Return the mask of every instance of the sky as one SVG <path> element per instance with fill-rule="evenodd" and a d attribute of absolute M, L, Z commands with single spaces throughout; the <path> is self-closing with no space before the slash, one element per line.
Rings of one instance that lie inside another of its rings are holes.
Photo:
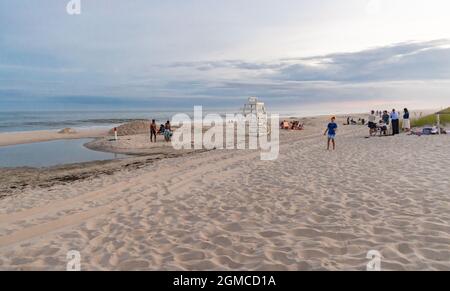
<path fill-rule="evenodd" d="M 186 108 L 196 105 L 221 108 L 234 108 L 242 105 L 249 96 L 258 96 L 271 108 L 279 110 L 288 109 L 294 111 L 322 110 L 328 112 L 346 111 L 361 112 L 375 108 L 407 107 L 414 108 L 442 108 L 450 105 L 450 2 L 446 0 L 240 0 L 81 0 L 81 15 L 69 15 L 65 9 L 70 0 L 1 0 L 0 5 L 0 110 L 19 109 L 127 109 L 142 108 L 163 109 Z"/>

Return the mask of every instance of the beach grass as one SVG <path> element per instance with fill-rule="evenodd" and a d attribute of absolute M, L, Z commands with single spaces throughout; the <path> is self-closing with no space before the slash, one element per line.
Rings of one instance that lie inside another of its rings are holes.
<path fill-rule="evenodd" d="M 415 127 L 419 127 L 436 125 L 437 123 L 437 119 L 436 114 L 431 114 L 415 120 L 412 120 L 412 126 Z M 440 112 L 446 114 L 441 114 L 440 118 L 441 124 L 450 124 L 450 107 Z"/>

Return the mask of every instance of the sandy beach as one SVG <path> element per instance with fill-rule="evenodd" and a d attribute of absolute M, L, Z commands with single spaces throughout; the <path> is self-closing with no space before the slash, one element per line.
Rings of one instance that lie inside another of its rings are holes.
<path fill-rule="evenodd" d="M 66 270 L 68 250 L 80 251 L 82 270 L 366 270 L 368 250 L 376 250 L 382 254 L 382 270 L 450 270 L 450 186 L 448 182 L 450 135 L 417 137 L 405 135 L 367 138 L 369 130 L 364 126 L 342 126 L 344 119 L 340 117 L 336 151 L 326 151 L 326 141 L 323 135 L 327 121 L 325 117 L 306 118 L 304 131 L 280 131 L 280 157 L 274 161 L 260 161 L 259 151 L 218 150 L 194 152 L 177 152 L 167 145 L 148 145 L 146 135 L 128 136 L 106 150 L 114 152 L 132 151 L 140 155 L 125 160 L 96 162 L 43 169 L 0 169 L 0 270 Z M 0 145 L 30 141 L 25 133 L 18 136 L 1 134 Z M 90 147 L 101 146 L 104 150 L 108 145 L 107 137 L 95 141 Z M 85 134 L 100 137 L 107 133 Z M 53 137 L 49 132 L 46 141 Z"/>
<path fill-rule="evenodd" d="M 92 138 L 103 137 L 108 135 L 108 130 L 99 128 L 91 129 L 87 128 L 87 129 L 78 130 L 70 133 L 60 133 L 59 130 L 50 130 L 32 131 L 24 132 L 4 133 L 0 133 L 0 146 L 4 146 L 40 142 L 58 140 L 71 139 Z"/>

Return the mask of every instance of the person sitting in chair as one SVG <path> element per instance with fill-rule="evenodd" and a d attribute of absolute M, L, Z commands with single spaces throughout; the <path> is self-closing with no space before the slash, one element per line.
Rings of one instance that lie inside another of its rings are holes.
<path fill-rule="evenodd" d="M 381 119 L 378 125 L 378 129 L 380 130 L 380 136 L 383 135 L 387 136 L 388 127 L 386 123 L 382 120 Z"/>

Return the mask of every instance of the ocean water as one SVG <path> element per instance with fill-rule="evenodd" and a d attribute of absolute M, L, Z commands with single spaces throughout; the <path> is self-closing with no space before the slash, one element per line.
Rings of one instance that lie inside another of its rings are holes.
<path fill-rule="evenodd" d="M 138 119 L 144 119 L 149 120 L 154 119 L 159 123 L 164 123 L 172 118 L 175 114 L 182 113 L 186 114 L 192 118 L 193 116 L 193 109 L 189 109 L 176 111 L 158 111 L 154 110 L 128 111 L 34 111 L 0 111 L 0 132 L 17 132 L 41 130 L 54 130 L 66 128 L 107 127 L 112 127 Z M 227 112 L 234 114 L 242 112 L 238 109 L 237 110 L 221 109 L 204 109 L 203 114 L 217 113 L 224 116 Z M 298 112 L 275 112 L 285 116 L 299 116 Z M 303 115 L 307 116 L 306 111 Z"/>
<path fill-rule="evenodd" d="M 94 111 L 90 110 L 82 111 L 0 111 L 0 132 L 16 132 L 42 130 L 54 130 L 66 128 L 107 127 L 112 127 L 135 120 L 142 119 L 149 120 L 154 119 L 159 123 L 164 123 L 178 113 L 183 113 L 193 118 L 194 107 L 188 109 L 180 109 L 176 111 L 160 110 L 138 110 Z M 276 113 L 283 117 L 295 116 L 299 117 L 326 114 L 326 111 L 296 110 L 278 110 L 270 113 Z M 243 112 L 240 108 L 232 109 L 211 109 L 203 108 L 203 115 L 214 113 L 219 114 L 223 116 L 228 113 L 234 114 Z"/>
<path fill-rule="evenodd" d="M 183 113 L 193 118 L 193 107 L 192 109 L 173 111 L 154 111 L 150 110 L 132 111 L 20 111 L 13 112 L 0 111 L 0 133 L 9 132 L 17 132 L 41 130 L 56 130 L 68 127 L 78 129 L 90 127 L 112 127 L 135 120 L 142 119 L 154 119 L 159 123 L 164 123 L 178 113 Z M 62 140 L 0 147 L 0 167 L 47 167 L 75 163 L 122 158 L 127 157 L 124 155 L 119 155 L 94 151 L 87 148 L 83 145 L 91 140 L 87 139 L 79 139 L 77 140 Z M 239 108 L 237 111 L 227 110 L 207 110 L 203 109 L 203 116 L 212 113 L 219 114 L 223 116 L 227 113 L 235 114 L 240 112 Z M 284 113 L 288 116 L 292 113 Z"/>
<path fill-rule="evenodd" d="M 60 129 L 69 127 L 72 128 L 80 128 L 97 126 L 102 127 L 119 125 L 137 119 L 155 119 L 161 122 L 168 120 L 178 112 L 174 112 L 130 111 L 56 111 L 16 112 L 0 112 L 0 132 L 15 132 L 41 130 Z"/>
<path fill-rule="evenodd" d="M 118 159 L 128 157 L 124 155 L 94 151 L 83 146 L 92 139 L 79 139 L 77 140 L 61 140 L 55 141 L 34 143 L 0 147 L 0 167 L 38 167 L 36 168 L 68 164 L 94 161 Z"/>

